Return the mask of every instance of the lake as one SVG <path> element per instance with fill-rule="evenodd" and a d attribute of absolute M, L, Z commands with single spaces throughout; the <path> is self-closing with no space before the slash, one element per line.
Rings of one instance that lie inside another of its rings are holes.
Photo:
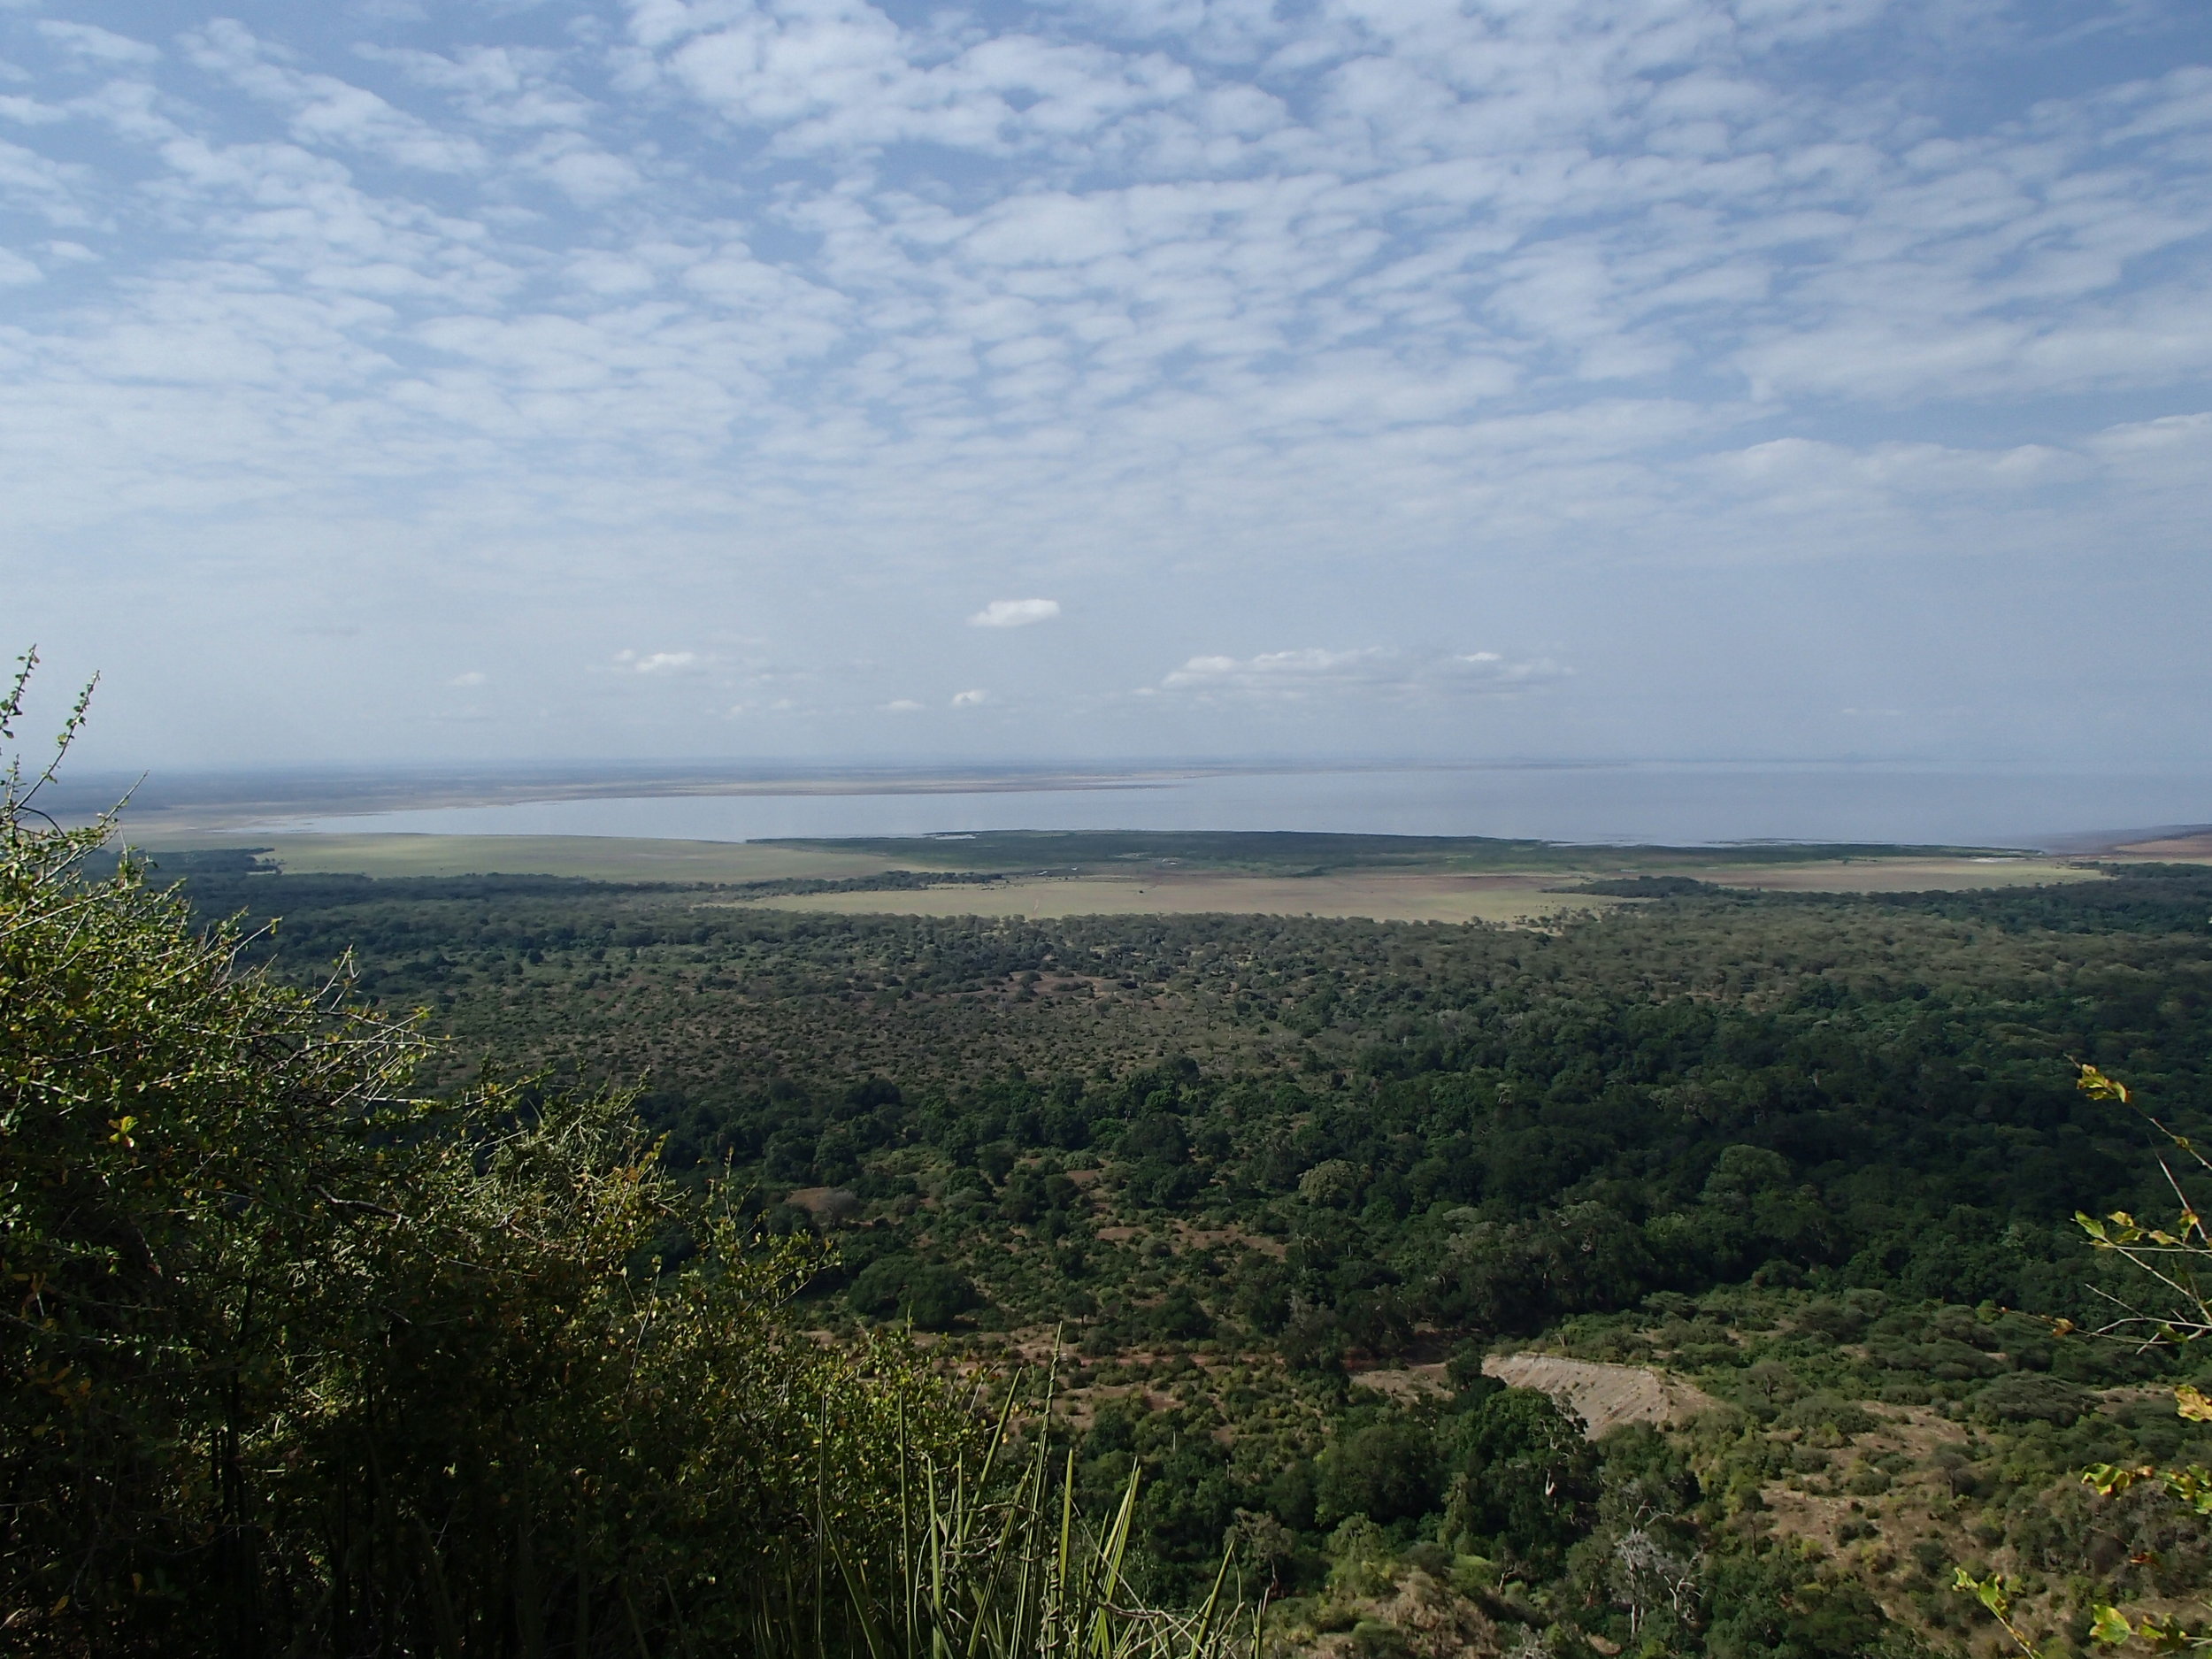
<path fill-rule="evenodd" d="M 1525 838 L 1589 842 L 1694 844 L 1766 840 L 2033 846 L 2105 832 L 2212 821 L 2212 776 L 2202 771 L 2099 775 L 2015 769 L 1817 764 L 1638 763 L 1614 764 L 1532 764 L 1207 775 L 1086 787 L 854 794 L 792 793 L 591 799 L 391 811 L 273 821 L 258 827 L 292 831 L 587 835 L 714 841 L 948 833 L 997 829 L 1294 830 Z"/>

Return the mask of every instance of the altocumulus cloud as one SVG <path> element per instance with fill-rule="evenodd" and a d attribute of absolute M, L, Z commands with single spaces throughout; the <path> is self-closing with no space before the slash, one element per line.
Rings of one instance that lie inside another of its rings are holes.
<path fill-rule="evenodd" d="M 150 45 L 91 25 L 42 19 L 34 25 L 38 35 L 71 56 L 107 64 L 147 65 L 157 60 L 161 53 Z"/>
<path fill-rule="evenodd" d="M 182 755 L 211 727 L 244 749 L 403 743 L 411 717 L 375 688 L 439 684 L 498 633 L 500 699 L 547 712 L 510 744 L 655 742 L 668 753 L 747 688 L 711 619 L 773 641 L 780 665 L 846 688 L 797 741 L 833 751 L 906 689 L 990 677 L 964 628 L 1013 630 L 1080 611 L 1048 673 L 1021 687 L 1025 742 L 1217 750 L 1238 703 L 1294 711 L 1360 698 L 1402 711 L 1408 748 L 1463 741 L 1427 703 L 1500 695 L 1488 730 L 1568 707 L 1609 751 L 1680 752 L 1656 707 L 1772 713 L 1762 754 L 1820 748 L 1820 719 L 1915 680 L 1914 707 L 1988 705 L 2000 739 L 2077 714 L 2150 755 L 2204 740 L 2202 526 L 2212 515 L 2212 38 L 2201 0 L 1743 0 L 1055 4 L 893 8 L 860 0 L 546 0 L 532 6 L 98 7 L 104 28 L 0 1 L 0 211 L 11 215 L 0 422 L 11 485 L 0 581 L 27 637 L 70 638 L 119 674 L 110 713 L 149 754 Z M 2065 626 L 2116 588 L 2155 596 L 2121 667 L 2065 659 Z M 1240 641 L 1376 641 L 1376 646 L 1192 658 L 1132 704 L 1123 689 L 1194 648 L 1190 619 L 1233 616 Z M 588 695 L 576 663 L 714 695 Z M 1789 629 L 1841 595 L 1903 626 Z M 233 695 L 236 721 L 192 721 L 164 678 Z M 1475 615 L 1497 659 L 1413 649 Z M 216 634 L 274 642 L 234 658 L 169 643 Z M 2023 680 L 2022 617 L 2042 629 L 2051 660 Z M 299 689 L 278 712 L 257 695 L 273 675 Z M 1692 695 L 1698 665 L 1727 661 L 1726 681 Z M 609 658 L 625 639 L 693 648 Z M 1571 686 L 1526 641 L 1582 666 Z"/>
<path fill-rule="evenodd" d="M 968 618 L 970 626 L 995 628 L 1021 627 L 1056 618 L 1061 613 L 1061 604 L 1050 598 L 994 600 Z"/>

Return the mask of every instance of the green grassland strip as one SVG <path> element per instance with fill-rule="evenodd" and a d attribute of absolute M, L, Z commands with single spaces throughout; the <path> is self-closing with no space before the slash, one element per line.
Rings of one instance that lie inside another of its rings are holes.
<path fill-rule="evenodd" d="M 1683 872 L 1717 866 L 1755 866 L 1889 858 L 1954 858 L 2001 855 L 2010 849 L 1869 843 L 1753 842 L 1709 847 L 1587 845 L 1525 839 L 1272 832 L 995 831 L 920 837 L 784 839 L 754 845 L 894 859 L 903 864 L 969 869 L 1103 874 L 1147 865 L 1279 876 L 1320 876 L 1356 871 L 1495 872 Z"/>
<path fill-rule="evenodd" d="M 1362 876 L 1328 876 L 1308 879 L 1253 874 L 969 879 L 957 886 L 910 882 L 893 891 L 882 878 L 837 888 L 792 886 L 748 901 L 777 909 L 828 914 L 1045 918 L 1086 916 L 1263 915 L 1448 923 L 1536 924 L 1571 913 L 1591 913 L 1618 903 L 1617 897 L 1543 892 L 1539 876 L 1524 880 L 1392 872 Z"/>

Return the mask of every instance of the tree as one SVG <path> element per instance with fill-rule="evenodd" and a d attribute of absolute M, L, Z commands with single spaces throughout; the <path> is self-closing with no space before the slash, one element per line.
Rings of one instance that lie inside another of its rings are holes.
<path fill-rule="evenodd" d="M 1568 1548 L 1588 1530 L 1598 1490 L 1598 1456 L 1583 1436 L 1581 1425 L 1545 1394 L 1533 1389 L 1509 1387 L 1490 1394 L 1459 1419 L 1448 1455 L 1452 1476 L 1446 1511 L 1445 1535 L 1504 1550 L 1555 1571 Z"/>
<path fill-rule="evenodd" d="M 1425 1426 L 1409 1417 L 1395 1417 L 1340 1438 L 1325 1448 L 1317 1461 L 1317 1516 L 1323 1526 L 1353 1516 L 1363 1516 L 1380 1525 L 1418 1517 L 1428 1510 L 1435 1496 L 1435 1446 Z"/>

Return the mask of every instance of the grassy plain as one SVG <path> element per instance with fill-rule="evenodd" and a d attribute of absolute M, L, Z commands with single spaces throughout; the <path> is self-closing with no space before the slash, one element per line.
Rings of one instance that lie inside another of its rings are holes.
<path fill-rule="evenodd" d="M 1048 918 L 1088 915 L 1199 914 L 1240 913 L 1450 923 L 1540 921 L 1565 912 L 1609 909 L 1623 902 L 1605 896 L 1546 892 L 1559 880 L 1555 875 L 1467 877 L 1419 873 L 1351 874 L 1303 879 L 1210 873 L 1153 875 L 1140 878 L 1085 877 L 1020 879 L 990 886 L 787 895 L 753 902 L 779 909 L 819 912 Z"/>
<path fill-rule="evenodd" d="M 1151 870 L 1139 875 L 1037 876 L 983 887 L 780 895 L 753 902 L 765 907 L 820 913 L 1050 918 L 1087 915 L 1243 913 L 1418 922 L 1537 924 L 1568 912 L 1601 910 L 1632 900 L 1557 889 L 1594 872 L 1546 871 L 1471 876 L 1415 871 L 1358 871 L 1302 878 Z M 1696 878 L 1731 887 L 1804 892 L 1901 892 L 2018 887 L 2101 879 L 2096 871 L 2047 860 L 1855 859 L 1801 865 L 1718 865 L 1694 870 Z"/>
<path fill-rule="evenodd" d="M 196 849 L 219 847 L 268 847 L 273 861 L 288 874 L 361 874 L 377 877 L 438 877 L 493 874 L 561 876 L 621 882 L 734 883 L 792 879 L 848 879 L 875 875 L 897 865 L 897 861 L 879 855 L 754 843 L 561 835 L 449 835 L 396 833 L 281 833 L 251 837 L 234 835 L 163 838 L 153 850 L 157 860 L 161 847 Z"/>
<path fill-rule="evenodd" d="M 1600 845 L 1488 837 L 1294 832 L 1004 831 L 907 837 L 789 840 L 764 843 L 794 849 L 869 854 L 893 858 L 910 867 L 1048 874 L 1102 876 L 1199 870 L 1225 873 L 1303 877 L 1388 871 L 1465 874 L 1548 872 L 1555 878 L 1598 869 L 1609 873 L 1697 874 L 1713 865 L 1761 867 L 1880 858 L 1952 859 L 2001 852 L 1997 849 L 1849 843 L 1755 842 L 1722 847 Z"/>
<path fill-rule="evenodd" d="M 866 879 L 896 868 L 1033 869 L 992 886 L 786 895 L 753 901 L 777 909 L 821 913 L 1047 918 L 1084 915 L 1242 913 L 1444 923 L 1538 924 L 1568 912 L 1611 909 L 1620 898 L 1555 890 L 1587 879 L 1660 870 L 1731 887 L 1804 892 L 1886 892 L 2012 887 L 2098 879 L 2093 869 L 2043 857 L 1831 856 L 1807 848 L 1794 862 L 1777 856 L 1783 849 L 1609 849 L 1483 842 L 1478 854 L 1410 838 L 1295 838 L 1268 847 L 1256 836 L 1175 837 L 1171 844 L 1118 849 L 1095 835 L 1063 849 L 1056 836 L 931 838 L 862 842 L 728 842 L 581 836 L 281 833 L 173 838 L 178 849 L 227 846 L 267 847 L 270 859 L 288 874 L 356 873 L 378 877 L 543 875 L 612 881 L 732 884 L 786 880 Z M 1042 871 L 1042 852 L 1079 851 L 1084 858 Z M 1475 856 L 1486 863 L 1480 874 L 1465 870 Z"/>

